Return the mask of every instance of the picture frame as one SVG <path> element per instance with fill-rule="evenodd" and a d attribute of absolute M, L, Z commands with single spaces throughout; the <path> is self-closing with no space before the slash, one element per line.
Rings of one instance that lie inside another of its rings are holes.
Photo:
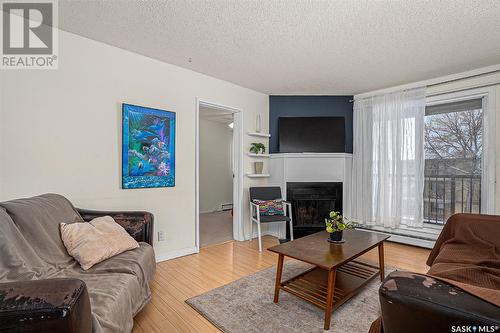
<path fill-rule="evenodd" d="M 175 112 L 130 104 L 122 103 L 122 189 L 175 187 L 175 152 L 176 118 Z"/>

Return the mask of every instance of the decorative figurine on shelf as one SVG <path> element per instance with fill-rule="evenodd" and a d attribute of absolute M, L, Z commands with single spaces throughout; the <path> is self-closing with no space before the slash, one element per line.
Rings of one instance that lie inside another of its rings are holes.
<path fill-rule="evenodd" d="M 259 113 L 256 117 L 256 132 L 259 133 L 261 132 L 261 117 Z"/>
<path fill-rule="evenodd" d="M 329 218 L 325 218 L 326 230 L 329 234 L 328 241 L 332 243 L 344 243 L 343 236 L 343 230 L 348 229 L 353 229 L 357 226 L 357 222 L 351 221 L 344 217 L 337 211 L 330 211 Z"/>

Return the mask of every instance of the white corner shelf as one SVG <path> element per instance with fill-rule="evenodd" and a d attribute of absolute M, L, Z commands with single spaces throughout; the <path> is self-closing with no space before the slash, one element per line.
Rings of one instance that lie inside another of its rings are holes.
<path fill-rule="evenodd" d="M 270 174 L 259 174 L 247 173 L 246 176 L 250 178 L 265 178 L 270 177 Z"/>
<path fill-rule="evenodd" d="M 246 133 L 250 136 L 258 137 L 262 137 L 267 138 L 271 137 L 271 134 L 266 133 L 252 132 L 251 132 Z"/>
<path fill-rule="evenodd" d="M 256 157 L 269 158 L 270 156 L 270 154 L 259 154 L 251 153 L 247 153 L 248 156 L 252 157 Z"/>

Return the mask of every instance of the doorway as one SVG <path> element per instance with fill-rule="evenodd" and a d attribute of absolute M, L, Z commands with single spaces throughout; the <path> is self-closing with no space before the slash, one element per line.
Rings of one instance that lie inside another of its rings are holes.
<path fill-rule="evenodd" d="M 197 111 L 197 123 L 196 130 L 197 136 L 196 151 L 196 246 L 198 250 L 204 247 L 229 241 L 234 239 L 239 240 L 241 207 L 240 187 L 242 175 L 240 171 L 240 148 L 241 137 L 240 114 L 238 109 L 198 100 Z"/>

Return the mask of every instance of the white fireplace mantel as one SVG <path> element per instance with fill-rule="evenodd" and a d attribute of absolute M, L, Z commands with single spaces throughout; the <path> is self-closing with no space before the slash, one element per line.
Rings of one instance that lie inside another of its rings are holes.
<path fill-rule="evenodd" d="M 269 183 L 273 185 L 281 186 L 283 195 L 286 197 L 287 182 L 343 182 L 343 214 L 349 217 L 350 209 L 350 191 L 352 160 L 352 154 L 346 153 L 281 153 L 279 154 L 271 154 L 269 167 L 270 175 Z"/>

